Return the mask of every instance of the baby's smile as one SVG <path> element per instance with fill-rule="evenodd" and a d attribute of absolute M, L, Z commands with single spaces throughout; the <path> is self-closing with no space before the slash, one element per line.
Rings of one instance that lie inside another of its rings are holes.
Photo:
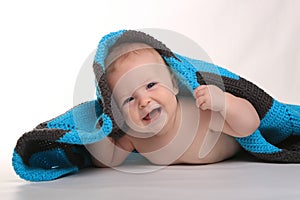
<path fill-rule="evenodd" d="M 159 119 L 159 118 L 161 114 L 161 107 L 157 107 L 159 108 L 155 108 L 153 109 L 142 118 L 143 122 L 147 123 L 146 124 L 146 125 L 151 123 L 156 120 Z"/>

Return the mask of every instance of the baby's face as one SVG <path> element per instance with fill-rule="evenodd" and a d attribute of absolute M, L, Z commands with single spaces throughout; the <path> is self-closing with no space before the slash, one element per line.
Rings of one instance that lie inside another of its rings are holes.
<path fill-rule="evenodd" d="M 142 133 L 157 133 L 161 132 L 170 119 L 176 114 L 177 106 L 177 98 L 176 100 L 177 89 L 174 85 L 168 69 L 160 55 L 153 49 L 153 52 L 145 51 L 139 54 L 130 53 L 126 58 L 119 62 L 117 61 L 114 66 L 114 71 L 108 75 L 108 84 L 113 92 L 113 96 L 117 104 L 120 109 L 127 124 L 134 131 Z"/>

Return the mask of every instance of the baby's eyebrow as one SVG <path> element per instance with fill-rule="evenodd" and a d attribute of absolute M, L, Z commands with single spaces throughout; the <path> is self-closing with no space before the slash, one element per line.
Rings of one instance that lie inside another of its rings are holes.
<path fill-rule="evenodd" d="M 136 86 L 127 87 L 123 85 L 119 86 L 118 88 L 113 91 L 113 95 L 118 98 L 119 101 L 123 101 L 128 98 L 132 96 L 136 90 L 145 86 L 152 82 L 156 82 L 158 81 L 150 78 L 149 78 L 144 81 L 138 84 L 136 84 Z"/>
<path fill-rule="evenodd" d="M 134 91 L 139 87 L 131 88 L 127 87 L 124 85 L 121 86 L 116 89 L 112 91 L 114 92 L 112 94 L 119 100 L 123 100 L 133 95 Z"/>
<path fill-rule="evenodd" d="M 123 91 L 114 91 L 113 93 L 114 97 L 119 98 L 117 99 L 121 100 L 130 96 L 132 95 L 130 93 L 126 93 Z"/>

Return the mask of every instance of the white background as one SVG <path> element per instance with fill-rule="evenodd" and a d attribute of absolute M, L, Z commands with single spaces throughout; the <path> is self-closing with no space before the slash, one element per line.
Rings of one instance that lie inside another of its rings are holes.
<path fill-rule="evenodd" d="M 300 96 L 299 92 L 300 84 L 300 0 L 209 0 L 205 1 L 195 0 L 176 1 L 172 0 L 154 0 L 150 1 L 136 0 L 78 1 L 74 0 L 70 1 L 56 0 L 49 1 L 19 0 L 0 2 L 0 76 L 1 86 L 0 123 L 1 127 L 0 152 L 0 175 L 3 176 L 3 168 L 7 167 L 11 171 L 11 158 L 16 141 L 24 132 L 29 131 L 41 122 L 48 120 L 64 112 L 73 106 L 73 94 L 75 82 L 80 69 L 85 60 L 96 47 L 102 36 L 110 32 L 125 29 L 160 28 L 175 31 L 193 40 L 203 48 L 215 63 L 231 70 L 254 82 L 281 101 L 300 104 Z"/>

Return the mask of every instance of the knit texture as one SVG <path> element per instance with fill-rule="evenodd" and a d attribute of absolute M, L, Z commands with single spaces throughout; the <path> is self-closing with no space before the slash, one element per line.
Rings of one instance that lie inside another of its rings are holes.
<path fill-rule="evenodd" d="M 248 100 L 256 109 L 261 121 L 259 128 L 250 136 L 236 139 L 243 148 L 254 156 L 266 162 L 300 163 L 300 106 L 281 103 L 273 98 L 260 88 L 251 82 L 219 66 L 200 60 L 190 58 L 174 53 L 161 42 L 142 32 L 131 30 L 122 30 L 105 35 L 99 43 L 95 57 L 93 67 L 95 78 L 97 99 L 92 101 L 82 103 L 54 119 L 41 123 L 31 131 L 25 133 L 19 138 L 13 153 L 12 163 L 16 173 L 23 179 L 31 181 L 47 181 L 59 178 L 68 174 L 72 174 L 83 168 L 92 167 L 90 154 L 83 145 L 99 141 L 108 136 L 115 138 L 121 137 L 125 134 L 120 127 L 124 123 L 120 112 L 112 113 L 112 103 L 111 94 L 105 76 L 105 60 L 112 48 L 126 42 L 141 42 L 152 46 L 162 57 L 170 68 L 178 78 L 179 84 L 184 85 L 187 92 L 192 93 L 194 89 L 201 85 L 213 84 L 234 95 Z"/>

